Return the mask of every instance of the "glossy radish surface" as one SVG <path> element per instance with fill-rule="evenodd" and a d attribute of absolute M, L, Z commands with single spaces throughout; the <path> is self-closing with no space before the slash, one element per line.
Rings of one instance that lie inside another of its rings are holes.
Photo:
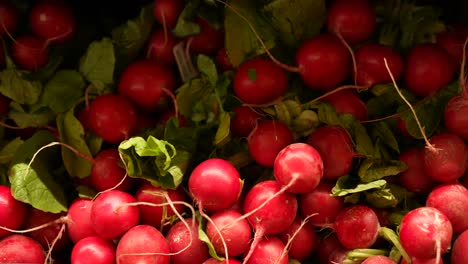
<path fill-rule="evenodd" d="M 35 240 L 41 244 L 43 248 L 49 248 L 52 242 L 57 239 L 53 249 L 54 252 L 59 252 L 65 248 L 68 244 L 70 240 L 68 234 L 65 223 L 56 223 L 45 228 L 37 230 L 27 233 L 27 235 Z M 55 213 L 45 212 L 35 208 L 30 208 L 27 215 L 27 218 L 23 226 L 24 229 L 28 229 L 36 227 L 44 224 L 53 222 L 61 217 L 65 216 L 65 213 Z"/>
<path fill-rule="evenodd" d="M 335 108 L 336 112 L 342 114 L 347 113 L 351 114 L 360 121 L 364 121 L 368 119 L 368 110 L 366 105 L 364 101 L 360 98 L 359 94 L 354 91 L 349 89 L 345 89 L 334 93 L 325 97 L 320 101 L 326 102 L 330 104 Z"/>
<path fill-rule="evenodd" d="M 67 224 L 68 234 L 70 239 L 73 243 L 77 243 L 79 241 L 84 238 L 93 236 L 97 236 L 97 233 L 94 231 L 91 220 L 91 209 L 93 204 L 93 200 L 84 198 L 76 198 L 71 204 L 67 215 L 68 219 Z"/>
<path fill-rule="evenodd" d="M 192 219 L 186 218 L 185 220 L 188 225 L 188 228 L 181 220 L 173 224 L 165 236 L 171 253 L 175 254 L 171 256 L 171 262 L 180 264 L 201 263 L 208 259 L 210 257 L 207 244 L 198 238 L 198 232 L 199 224 L 196 220 L 195 225 L 192 225 Z"/>
<path fill-rule="evenodd" d="M 296 260 L 301 261 L 305 261 L 311 257 L 316 251 L 320 243 L 320 239 L 315 229 L 310 225 L 306 224 L 302 225 L 303 218 L 297 217 L 293 223 L 289 226 L 287 230 L 280 234 L 279 237 L 285 245 L 292 239 L 291 245 L 288 252 L 289 257 Z"/>
<path fill-rule="evenodd" d="M 224 43 L 224 32 L 221 30 L 216 28 L 212 25 L 205 19 L 200 17 L 195 17 L 195 22 L 199 25 L 200 29 L 200 33 L 188 37 L 188 44 L 192 53 L 197 54 L 214 55 L 223 47 Z"/>
<path fill-rule="evenodd" d="M 252 256 L 246 263 L 249 264 L 287 264 L 289 259 L 288 255 L 282 255 L 285 246 L 278 237 L 272 237 L 270 238 L 265 238 L 260 241 L 257 246 L 254 250 Z"/>
<path fill-rule="evenodd" d="M 132 186 L 133 179 L 126 175 L 126 172 L 121 163 L 122 162 L 120 157 L 119 152 L 116 148 L 108 148 L 100 151 L 96 156 L 93 163 L 90 176 L 90 181 L 93 188 L 97 191 L 104 191 L 115 187 L 116 189 L 124 191 L 129 191 Z"/>
<path fill-rule="evenodd" d="M 0 36 L 4 36 L 8 33 L 10 34 L 14 34 L 17 28 L 19 19 L 19 13 L 17 8 L 13 4 L 8 1 L 0 1 Z"/>
<path fill-rule="evenodd" d="M 452 252 L 451 259 L 451 263 L 454 264 L 460 264 L 465 263 L 468 258 L 468 251 L 466 250 L 468 243 L 468 230 L 466 230 L 456 238 L 456 239 L 451 250 Z"/>
<path fill-rule="evenodd" d="M 105 239 L 98 236 L 93 236 L 82 239 L 74 245 L 72 250 L 71 257 L 71 264 L 82 264 L 91 262 L 93 263 L 106 264 L 110 264 L 115 263 L 116 257 L 116 245 L 111 241 Z"/>
<path fill-rule="evenodd" d="M 259 122 L 261 120 L 262 116 L 250 107 L 241 105 L 236 107 L 233 109 L 234 115 L 231 119 L 230 126 L 231 132 L 236 136 L 243 137 L 247 137 L 251 132 L 255 128 Z"/>
<path fill-rule="evenodd" d="M 184 7 L 184 0 L 155 0 L 153 6 L 153 13 L 155 18 L 161 25 L 165 26 L 170 29 L 175 28 L 178 18 Z"/>
<path fill-rule="evenodd" d="M 444 112 L 444 124 L 447 129 L 452 133 L 458 136 L 464 140 L 468 140 L 468 97 L 464 95 L 458 95 L 451 98 L 445 107 Z"/>
<path fill-rule="evenodd" d="M 148 42 L 147 53 L 148 57 L 153 60 L 160 63 L 164 64 L 171 65 L 175 64 L 175 58 L 173 53 L 173 49 L 181 40 L 175 36 L 170 32 L 165 33 L 163 29 L 156 29 L 152 34 Z"/>
<path fill-rule="evenodd" d="M 399 159 L 405 163 L 407 167 L 407 169 L 398 175 L 398 182 L 406 189 L 412 192 L 417 193 L 429 193 L 436 183 L 429 175 L 425 170 L 425 165 L 423 153 L 424 150 L 416 147 L 407 149 L 400 154 Z"/>
<path fill-rule="evenodd" d="M 15 234 L 5 237 L 0 240 L 0 261 L 7 263 L 44 263 L 46 258 L 43 247 L 37 242 L 33 239 L 24 235 Z"/>
<path fill-rule="evenodd" d="M 12 195 L 10 187 L 0 185 L 0 226 L 6 227 L 10 229 L 17 229 L 21 227 L 26 220 L 27 212 L 27 205 L 15 199 Z M 8 231 L 0 229 L 0 238 L 6 236 L 10 234 Z"/>
<path fill-rule="evenodd" d="M 15 64 L 25 70 L 35 71 L 44 66 L 48 63 L 49 59 L 49 52 L 48 48 L 44 39 L 31 35 L 25 35 L 17 37 L 11 48 L 11 55 Z"/>

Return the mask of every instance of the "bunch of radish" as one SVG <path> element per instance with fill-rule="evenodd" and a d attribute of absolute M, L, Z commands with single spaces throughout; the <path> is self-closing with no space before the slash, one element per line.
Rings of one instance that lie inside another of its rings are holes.
<path fill-rule="evenodd" d="M 0 263 L 195 264 L 235 263 L 252 264 L 324 263 L 365 264 L 417 264 L 468 263 L 468 84 L 467 69 L 468 26 L 445 20 L 442 7 L 414 1 L 372 0 L 226 1 L 143 0 L 130 3 L 116 3 L 111 13 L 106 2 L 98 4 L 87 1 L 41 0 L 32 2 L 0 0 Z"/>

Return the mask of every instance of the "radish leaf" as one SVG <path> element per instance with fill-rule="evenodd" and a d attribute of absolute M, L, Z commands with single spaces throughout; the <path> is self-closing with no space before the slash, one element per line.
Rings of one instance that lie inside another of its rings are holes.
<path fill-rule="evenodd" d="M 108 85 L 111 85 L 114 81 L 114 77 L 115 57 L 114 46 L 111 39 L 107 38 L 103 38 L 103 39 L 99 41 L 95 41 L 90 44 L 85 54 L 80 60 L 79 71 L 84 75 L 87 80 L 93 84 L 96 89 L 102 93 Z"/>
<path fill-rule="evenodd" d="M 7 97 L 20 104 L 32 104 L 37 103 L 42 92 L 42 86 L 41 82 L 24 78 L 24 71 L 20 71 L 15 69 L 7 69 L 0 72 L 0 92 Z"/>
<path fill-rule="evenodd" d="M 373 189 L 380 189 L 386 186 L 386 181 L 382 179 L 367 183 L 362 183 L 358 180 L 348 175 L 346 175 L 339 178 L 336 183 L 332 190 L 332 196 L 345 196 L 351 194 L 357 193 Z"/>
<path fill-rule="evenodd" d="M 13 101 L 10 105 L 10 110 L 8 114 L 9 118 L 11 118 L 18 126 L 23 128 L 30 127 L 41 127 L 46 125 L 53 121 L 55 117 L 55 113 L 47 107 L 43 107 L 34 111 L 30 111 L 27 106 L 23 106 Z"/>

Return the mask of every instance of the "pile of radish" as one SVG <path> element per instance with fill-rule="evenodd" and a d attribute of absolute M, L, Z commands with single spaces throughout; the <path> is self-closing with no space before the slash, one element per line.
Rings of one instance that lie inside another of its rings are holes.
<path fill-rule="evenodd" d="M 189 264 L 286 264 L 290 263 L 359 264 L 468 264 L 468 25 L 456 20 L 445 6 L 431 5 L 435 1 L 309 0 L 288 1 L 274 0 L 203 0 L 80 1 L 52 0 L 24 1 L 0 0 L 0 263 Z"/>

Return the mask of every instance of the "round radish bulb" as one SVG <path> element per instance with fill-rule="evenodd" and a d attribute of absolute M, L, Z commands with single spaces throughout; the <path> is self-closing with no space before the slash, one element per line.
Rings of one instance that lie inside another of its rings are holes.
<path fill-rule="evenodd" d="M 303 143 L 293 143 L 282 149 L 278 154 L 274 162 L 273 173 L 276 180 L 281 184 L 285 186 L 291 186 L 286 190 L 293 193 L 308 193 L 314 190 L 320 182 L 323 176 L 323 171 L 324 167 L 322 159 L 320 155 L 316 149 L 310 145 Z"/>
<path fill-rule="evenodd" d="M 12 35 L 16 30 L 18 24 L 19 18 L 19 13 L 16 7 L 13 5 L 8 1 L 0 1 L 0 37 L 8 34 Z M 2 52 L 3 54 L 3 49 Z"/>
<path fill-rule="evenodd" d="M 358 85 L 364 85 L 373 86 L 377 84 L 383 84 L 393 82 L 385 65 L 384 57 L 387 61 L 387 63 L 392 74 L 396 81 L 398 81 L 403 73 L 404 63 L 401 55 L 395 50 L 392 47 L 377 43 L 366 43 L 358 48 L 355 53 L 357 72 L 355 81 L 356 81 Z"/>
<path fill-rule="evenodd" d="M 466 230 L 458 236 L 453 244 L 451 251 L 451 263 L 454 264 L 465 264 L 468 259 L 468 249 L 467 251 L 468 245 L 468 230 Z"/>
<path fill-rule="evenodd" d="M 126 172 L 124 168 L 119 165 L 121 161 L 120 155 L 118 150 L 114 148 L 109 148 L 100 151 L 96 156 L 93 163 L 90 176 L 90 181 L 92 186 L 95 190 L 100 192 L 111 189 L 115 187 L 118 190 L 129 191 L 132 186 L 133 180 L 132 178 L 126 176 Z"/>
<path fill-rule="evenodd" d="M 174 91 L 176 87 L 176 78 L 171 68 L 153 61 L 147 60 L 139 60 L 128 65 L 122 74 L 119 81 L 118 88 L 120 94 L 125 96 L 131 100 L 137 106 L 147 111 L 155 111 L 162 97 L 168 92 Z"/>
<path fill-rule="evenodd" d="M 294 143 L 294 136 L 291 130 L 283 123 L 277 120 L 270 120 L 259 123 L 256 127 L 250 134 L 248 138 L 248 146 L 250 154 L 257 163 L 263 166 L 273 167 L 275 159 L 279 152 L 288 145 Z"/>
<path fill-rule="evenodd" d="M 252 255 L 246 263 L 247 264 L 287 264 L 289 260 L 288 254 L 283 254 L 284 249 L 285 251 L 285 246 L 279 238 L 275 237 L 268 237 L 263 239 L 262 239 L 254 249 Z"/>
<path fill-rule="evenodd" d="M 329 32 L 341 34 L 344 40 L 350 44 L 356 44 L 365 41 L 370 38 L 376 27 L 376 17 L 373 6 L 366 0 L 335 0 L 328 9 L 327 16 L 327 24 Z"/>
<path fill-rule="evenodd" d="M 161 29 L 160 29 L 153 32 L 149 40 L 147 51 L 148 57 L 156 62 L 168 65 L 173 65 L 176 63 L 175 58 L 173 53 L 173 49 L 181 40 L 176 37 L 172 32 L 165 32 Z"/>
<path fill-rule="evenodd" d="M 241 264 L 241 262 L 236 259 L 228 258 L 230 259 L 221 261 L 214 258 L 211 258 L 202 263 L 203 264 Z"/>
<path fill-rule="evenodd" d="M 339 126 L 331 126 L 327 125 L 318 128 L 308 137 L 306 142 L 318 151 L 323 161 L 324 167 L 324 179 L 334 180 L 346 174 L 350 171 L 355 153 L 353 149 L 353 145 L 352 140 L 347 131 L 343 128 Z"/>
<path fill-rule="evenodd" d="M 111 264 L 115 263 L 116 259 L 116 247 L 114 243 L 98 236 L 91 236 L 83 239 L 74 245 L 71 254 L 71 264 L 83 264 L 87 263 L 104 264 Z"/>
<path fill-rule="evenodd" d="M 335 88 L 348 78 L 352 70 L 352 63 L 351 56 L 348 50 L 340 40 L 339 38 L 331 34 L 321 34 L 304 41 L 298 49 L 295 56 L 297 64 L 299 68 L 299 73 L 306 86 L 313 90 L 324 91 L 328 91 Z"/>
<path fill-rule="evenodd" d="M 326 102 L 332 105 L 335 109 L 337 113 L 342 114 L 347 113 L 351 114 L 355 117 L 360 121 L 364 121 L 368 119 L 368 110 L 366 105 L 356 92 L 349 89 L 345 89 L 347 90 L 342 90 L 329 95 L 320 100 Z"/>
<path fill-rule="evenodd" d="M 212 158 L 207 160 L 206 160 L 197 165 L 190 175 L 188 183 L 189 190 L 195 201 L 201 209 L 205 209 L 210 211 L 214 211 L 226 209 L 234 205 L 238 199 L 242 189 L 242 181 L 236 168 L 227 161 L 219 158 Z"/>
<path fill-rule="evenodd" d="M 402 152 L 399 157 L 399 160 L 404 162 L 407 166 L 407 169 L 399 174 L 397 181 L 406 189 L 411 192 L 417 193 L 421 193 L 426 194 L 430 192 L 432 188 L 435 184 L 435 181 L 426 173 L 424 165 L 424 161 L 423 150 L 416 147 L 412 147 Z"/>
<path fill-rule="evenodd" d="M 22 69 L 30 71 L 35 71 L 39 69 L 47 64 L 49 59 L 49 51 L 45 41 L 41 38 L 35 36 L 29 35 L 25 35 L 23 36 L 17 37 L 11 48 L 11 55 L 13 60 L 15 64 L 21 67 Z"/>
<path fill-rule="evenodd" d="M 217 66 L 223 71 L 235 70 L 234 69 L 234 67 L 231 62 L 225 48 L 222 48 L 218 50 L 218 51 L 215 58 Z"/>
<path fill-rule="evenodd" d="M 12 195 L 10 187 L 0 185 L 0 226 L 15 230 L 22 226 L 26 219 L 27 211 L 27 205 L 15 199 Z M 8 235 L 11 233 L 5 230 L 0 229 L 0 238 Z"/>
<path fill-rule="evenodd" d="M 166 199 L 163 194 L 163 192 L 167 193 L 172 202 L 186 201 L 187 199 L 185 194 L 181 188 L 175 190 L 169 189 L 165 190 L 160 187 L 153 186 L 151 183 L 147 182 L 140 186 L 135 195 L 135 198 L 140 202 L 144 202 L 158 205 L 156 204 L 169 203 Z M 170 206 L 171 205 L 157 206 L 140 205 L 139 209 L 141 217 L 141 223 L 153 226 L 160 230 L 162 226 L 166 225 L 176 214 Z M 182 214 L 186 211 L 186 207 L 181 204 L 173 204 L 178 213 Z"/>
<path fill-rule="evenodd" d="M 148 225 L 136 225 L 125 233 L 118 243 L 116 253 L 117 263 L 122 264 L 147 263 L 156 264 L 170 264 L 170 256 L 168 255 L 170 251 L 168 243 L 160 231 L 153 227 Z"/>
<path fill-rule="evenodd" d="M 459 179 L 465 172 L 467 167 L 468 149 L 463 140 L 454 134 L 441 132 L 441 133 L 432 136 L 429 141 L 436 149 L 425 148 L 423 153 L 424 159 L 425 172 L 436 181 L 443 182 L 448 182 Z"/>
<path fill-rule="evenodd" d="M 257 125 L 258 121 L 263 117 L 250 107 L 246 106 L 238 106 L 233 109 L 234 115 L 231 119 L 230 126 L 231 131 L 235 136 L 242 137 L 247 137 L 253 130 Z"/>
<path fill-rule="evenodd" d="M 91 127 L 94 132 L 95 133 L 109 143 L 119 143 L 122 141 L 131 137 L 136 129 L 136 111 L 133 105 L 126 97 L 116 94 L 104 94 L 96 97 L 89 106 L 89 118 Z"/>
<path fill-rule="evenodd" d="M 171 255 L 171 263 L 184 264 L 201 263 L 210 258 L 208 247 L 206 243 L 199 239 L 198 232 L 199 223 L 197 221 L 193 227 L 192 225 L 192 219 L 185 219 L 190 228 L 191 229 L 187 229 L 186 225 L 181 221 L 176 222 L 169 230 L 166 237 L 170 250 L 170 252 L 175 255 Z"/>
<path fill-rule="evenodd" d="M 402 246 L 410 256 L 419 259 L 431 259 L 440 256 L 449 250 L 453 233 L 452 226 L 448 218 L 441 212 L 438 209 L 430 207 L 419 207 L 412 210 L 403 217 L 399 230 L 399 235 Z"/>
<path fill-rule="evenodd" d="M 438 261 L 437 262 L 437 258 L 423 259 L 411 258 L 411 264 L 444 264 L 443 259 L 441 259 Z M 403 257 L 400 263 L 401 264 L 408 264 L 408 263 Z"/>
<path fill-rule="evenodd" d="M 238 256 L 245 252 L 249 247 L 252 238 L 250 225 L 245 218 L 234 223 L 235 220 L 243 215 L 237 211 L 227 209 L 229 210 L 224 210 L 211 215 L 212 222 L 208 222 L 206 228 L 206 232 L 215 249 L 218 254 L 227 255 L 230 257 Z M 226 253 L 221 239 L 215 227 L 216 226 L 226 243 L 227 249 L 227 253 Z M 232 226 L 227 226 L 232 223 Z"/>
<path fill-rule="evenodd" d="M 426 200 L 426 206 L 435 208 L 442 212 L 450 220 L 454 233 L 460 233 L 468 229 L 468 189 L 459 183 L 454 182 L 439 185 L 434 188 L 429 194 Z"/>
<path fill-rule="evenodd" d="M 32 238 L 22 235 L 15 234 L 6 237 L 0 240 L 0 261 L 3 263 L 45 263 L 46 258 L 44 250 L 40 244 Z"/>
<path fill-rule="evenodd" d="M 328 261 L 332 256 L 336 250 L 345 251 L 344 247 L 342 245 L 338 239 L 335 233 L 332 233 L 322 238 L 318 246 L 317 251 L 317 256 L 319 261 L 320 259 L 320 263 L 332 263 Z"/>
<path fill-rule="evenodd" d="M 405 71 L 404 71 L 406 88 L 411 92 L 418 96 L 422 96 L 423 97 L 432 95 L 450 83 L 455 72 L 455 69 L 451 60 L 447 52 L 441 47 L 431 43 L 425 43 L 423 44 L 418 44 L 412 48 L 407 56 Z"/>
<path fill-rule="evenodd" d="M 69 208 L 67 216 L 68 218 L 67 224 L 68 234 L 71 241 L 75 244 L 82 239 L 89 237 L 96 236 L 97 234 L 94 230 L 92 225 L 91 218 L 91 209 L 93 204 L 93 200 L 89 199 L 81 198 L 76 198 L 72 203 Z"/>
<path fill-rule="evenodd" d="M 178 18 L 183 9 L 185 4 L 183 0 L 155 0 L 153 7 L 153 13 L 156 20 L 162 25 L 170 29 L 174 28 L 177 24 Z"/>
<path fill-rule="evenodd" d="M 445 107 L 444 112 L 444 124 L 447 129 L 452 133 L 458 136 L 464 140 L 468 140 L 468 98 L 464 95 L 458 95 L 451 98 Z"/>
<path fill-rule="evenodd" d="M 301 227 L 303 219 L 299 217 L 296 217 L 295 221 L 282 233 L 279 236 L 279 237 L 285 245 L 292 239 L 288 253 L 289 257 L 298 261 L 303 262 L 311 257 L 316 251 L 320 242 L 318 234 L 312 226 L 306 224 Z"/>
<path fill-rule="evenodd" d="M 209 22 L 200 17 L 196 17 L 195 21 L 200 27 L 200 32 L 197 34 L 189 37 L 188 43 L 190 51 L 196 54 L 214 55 L 223 47 L 224 43 L 224 33 L 222 30 L 214 28 Z"/>
<path fill-rule="evenodd" d="M 135 203 L 136 199 L 131 195 L 122 191 L 116 190 L 111 190 L 102 193 L 95 199 L 91 209 L 91 220 L 93 228 L 98 235 L 106 239 L 111 239 L 109 240 L 117 239 L 127 232 L 131 228 L 138 224 L 140 215 L 138 207 L 134 206 L 127 206 L 128 203 Z"/>
<path fill-rule="evenodd" d="M 345 208 L 336 216 L 334 226 L 335 231 L 339 240 L 344 247 L 348 249 L 365 248 L 369 248 L 374 244 L 378 237 L 378 232 L 380 228 L 379 220 L 375 212 L 370 207 L 363 205 L 352 205 Z"/>
<path fill-rule="evenodd" d="M 240 65 L 236 71 L 233 81 L 233 89 L 236 96 L 243 102 L 247 104 L 254 104 L 259 105 L 272 102 L 278 99 L 285 94 L 288 88 L 288 79 L 286 74 L 283 69 L 270 60 L 262 58 L 255 58 L 247 61 Z"/>
<path fill-rule="evenodd" d="M 324 227 L 329 226 L 333 223 L 336 217 L 341 211 L 344 207 L 344 201 L 343 197 L 331 196 L 330 194 L 334 185 L 329 182 L 321 181 L 319 185 L 312 191 L 308 193 L 300 195 L 298 198 L 299 206 L 302 215 L 309 217 L 309 223 L 313 226 L 320 226 Z"/>
<path fill-rule="evenodd" d="M 361 264 L 397 264 L 394 260 L 386 256 L 380 255 L 375 255 L 377 256 L 372 256 L 365 259 Z"/>
<path fill-rule="evenodd" d="M 77 25 L 76 18 L 72 7 L 67 2 L 59 0 L 41 0 L 33 6 L 30 12 L 29 21 L 32 31 L 37 35 L 51 42 L 60 43 L 71 39 L 75 34 Z"/>
<path fill-rule="evenodd" d="M 440 46 L 447 51 L 451 58 L 453 62 L 455 68 L 460 67 L 463 59 L 463 47 L 465 40 L 468 35 L 464 37 L 462 33 L 455 30 L 456 31 L 444 31 L 436 34 L 436 44 Z"/>

